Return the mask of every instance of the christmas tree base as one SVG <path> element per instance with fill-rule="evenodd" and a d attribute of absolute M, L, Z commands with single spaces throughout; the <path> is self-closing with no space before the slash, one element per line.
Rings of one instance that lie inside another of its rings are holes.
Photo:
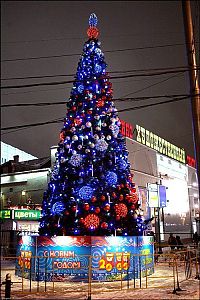
<path fill-rule="evenodd" d="M 96 280 L 100 281 L 113 280 L 129 280 L 143 277 L 154 273 L 154 256 L 153 237 L 149 236 L 70 236 L 59 236 L 55 237 L 41 236 L 23 236 L 20 241 L 17 250 L 16 275 L 29 279 L 43 281 L 81 281 Z"/>

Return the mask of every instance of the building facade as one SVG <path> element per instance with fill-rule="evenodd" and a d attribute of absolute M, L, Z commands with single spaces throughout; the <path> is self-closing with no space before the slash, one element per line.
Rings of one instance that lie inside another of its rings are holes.
<path fill-rule="evenodd" d="M 18 155 L 19 157 L 19 161 L 25 161 L 33 159 L 37 159 L 38 158 L 24 151 L 12 146 L 1 141 L 1 160 L 0 164 L 3 164 L 8 161 L 13 159 L 13 156 Z"/>
<path fill-rule="evenodd" d="M 131 164 L 131 170 L 134 175 L 133 179 L 137 186 L 141 206 L 145 218 L 153 218 L 152 222 L 147 230 L 156 232 L 159 241 L 167 241 L 170 232 L 180 235 L 182 239 L 191 239 L 193 233 L 199 230 L 199 200 L 197 175 L 194 159 L 187 157 L 184 150 L 168 142 L 138 125 L 133 126 L 122 121 L 122 132 L 126 138 L 126 143 L 129 153 L 129 160 Z M 16 157 L 12 160 L 1 165 L 1 210 L 8 209 L 10 205 L 15 206 L 15 209 L 26 209 L 26 204 L 29 198 L 36 205 L 41 205 L 43 197 L 43 193 L 47 187 L 50 171 L 55 162 L 56 156 L 57 146 L 52 146 L 50 157 L 32 160 L 25 162 L 20 162 Z M 149 186 L 152 184 L 166 187 L 166 201 L 164 205 L 150 203 L 149 190 Z M 26 228 L 27 224 L 21 226 L 21 228 Z M 20 229 L 19 224 L 14 227 Z"/>

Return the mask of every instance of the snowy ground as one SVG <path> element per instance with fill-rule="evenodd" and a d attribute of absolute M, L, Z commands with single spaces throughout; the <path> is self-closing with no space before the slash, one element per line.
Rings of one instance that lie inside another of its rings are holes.
<path fill-rule="evenodd" d="M 91 299 L 146 299 L 199 299 L 199 280 L 195 279 L 196 273 L 196 268 L 193 266 L 191 279 L 186 280 L 185 275 L 184 263 L 179 263 L 178 268 L 178 278 L 181 291 L 177 291 L 176 294 L 173 293 L 174 289 L 174 283 L 173 268 L 168 262 L 160 260 L 160 261 L 155 267 L 155 273 L 147 278 L 143 278 L 140 285 L 139 279 L 135 281 L 135 288 L 134 285 L 134 281 L 129 281 L 129 287 L 127 281 L 109 282 L 101 283 L 97 282 L 92 284 L 90 292 L 89 288 L 90 286 L 86 283 L 56 282 L 46 282 L 46 293 L 45 290 L 45 283 L 41 282 L 37 283 L 32 281 L 30 287 L 30 281 L 17 276 L 15 276 L 14 267 L 14 262 L 12 261 L 3 260 L 1 263 L 1 280 L 3 281 L 7 273 L 11 273 L 13 284 L 11 294 L 12 299 L 88 299 L 88 295 L 91 295 Z M 1 286 L 1 296 L 3 300 L 5 286 Z M 176 281 L 176 289 L 177 287 L 177 273 L 175 277 Z"/>

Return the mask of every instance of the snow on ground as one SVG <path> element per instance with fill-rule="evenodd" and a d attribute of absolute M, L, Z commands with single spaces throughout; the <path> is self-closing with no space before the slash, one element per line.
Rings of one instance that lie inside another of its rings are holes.
<path fill-rule="evenodd" d="M 183 262 L 178 264 L 178 276 L 180 291 L 177 291 L 174 295 L 174 286 L 173 267 L 167 261 L 160 261 L 155 267 L 155 274 L 141 280 L 141 286 L 139 279 L 135 280 L 135 289 L 134 286 L 134 280 L 129 281 L 129 287 L 127 281 L 107 282 L 96 282 L 92 284 L 90 292 L 88 283 L 56 282 L 46 282 L 46 293 L 45 290 L 45 282 L 31 282 L 31 293 L 30 290 L 30 281 L 17 276 L 15 274 L 13 261 L 1 261 L 1 281 L 3 281 L 7 273 L 11 274 L 13 284 L 11 294 L 12 299 L 84 299 L 88 299 L 88 295 L 91 295 L 91 300 L 105 299 L 109 300 L 120 299 L 186 299 L 199 299 L 200 294 L 199 291 L 199 280 L 195 279 L 196 271 L 195 265 L 193 266 L 191 279 L 185 280 L 185 270 Z M 3 299 L 5 286 L 1 286 L 1 296 Z M 177 287 L 177 273 L 176 275 L 176 289 Z M 23 287 L 23 294 L 22 291 L 22 285 Z"/>

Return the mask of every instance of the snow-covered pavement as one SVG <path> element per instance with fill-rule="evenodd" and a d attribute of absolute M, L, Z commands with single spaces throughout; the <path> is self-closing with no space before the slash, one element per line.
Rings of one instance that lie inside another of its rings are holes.
<path fill-rule="evenodd" d="M 199 280 L 195 279 L 196 273 L 196 268 L 193 266 L 191 278 L 186 281 L 184 264 L 179 264 L 178 269 L 178 280 L 181 291 L 174 292 L 174 282 L 176 288 L 178 287 L 177 282 L 177 273 L 175 273 L 175 278 L 173 267 L 167 262 L 162 261 L 155 266 L 155 273 L 147 278 L 142 278 L 142 280 L 132 280 L 128 283 L 127 281 L 107 282 L 98 282 L 92 283 L 91 287 L 86 283 L 60 282 L 38 282 L 30 281 L 27 279 L 23 279 L 15 275 L 14 262 L 12 261 L 3 260 L 1 263 L 1 280 L 3 281 L 7 273 L 11 274 L 13 284 L 11 293 L 12 299 L 88 299 L 88 295 L 91 295 L 91 299 L 135 299 L 199 299 Z M 3 300 L 5 286 L 1 286 L 1 296 Z"/>

